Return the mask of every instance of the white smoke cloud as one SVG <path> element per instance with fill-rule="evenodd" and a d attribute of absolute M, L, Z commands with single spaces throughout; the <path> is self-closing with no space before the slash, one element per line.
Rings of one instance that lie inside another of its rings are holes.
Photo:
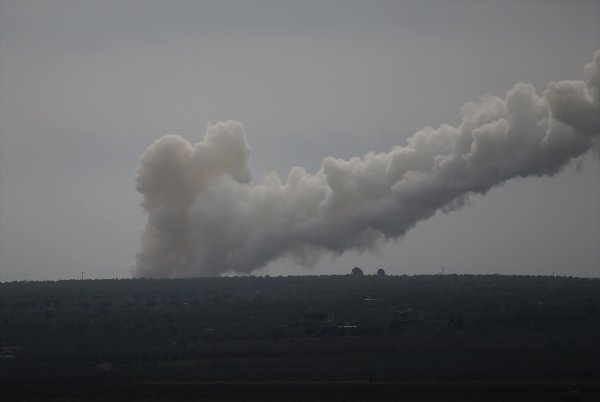
<path fill-rule="evenodd" d="M 181 137 L 172 135 L 162 137 L 147 149 L 142 158 L 136 181 L 148 219 L 132 272 L 137 277 L 213 276 L 228 272 L 248 273 L 278 258 L 290 257 L 305 265 L 312 265 L 323 252 L 339 254 L 349 250 L 370 250 L 382 242 L 402 236 L 420 221 L 430 218 L 438 211 L 460 208 L 471 194 L 484 194 L 492 188 L 516 177 L 552 175 L 599 143 L 600 125 L 600 49 L 584 70 L 585 81 L 551 82 L 541 96 L 529 84 L 519 83 L 502 98 L 489 96 L 463 106 L 460 126 L 443 125 L 437 129 L 428 127 L 414 134 L 404 146 L 395 147 L 388 153 L 368 153 L 364 157 L 345 160 L 326 157 L 318 173 L 310 174 L 300 167 L 293 168 L 285 182 L 273 171 L 258 184 L 252 186 L 249 163 L 250 151 L 241 123 L 231 121 L 210 126 L 203 141 L 193 145 Z"/>

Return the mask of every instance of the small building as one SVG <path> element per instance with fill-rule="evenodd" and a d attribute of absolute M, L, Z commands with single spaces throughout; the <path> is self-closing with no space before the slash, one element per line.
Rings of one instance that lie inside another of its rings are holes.
<path fill-rule="evenodd" d="M 300 319 L 300 326 L 305 336 L 322 336 L 330 334 L 335 331 L 334 322 L 334 317 L 333 313 L 323 312 L 311 312 L 305 313 Z"/>

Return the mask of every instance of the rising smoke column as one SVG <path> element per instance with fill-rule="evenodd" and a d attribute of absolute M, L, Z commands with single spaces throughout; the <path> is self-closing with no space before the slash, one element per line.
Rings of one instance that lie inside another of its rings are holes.
<path fill-rule="evenodd" d="M 135 187 L 143 196 L 142 206 L 147 213 L 148 219 L 132 271 L 136 277 L 166 277 L 211 276 L 229 272 L 249 273 L 278 258 L 289 257 L 304 265 L 310 265 L 324 252 L 339 254 L 349 250 L 368 250 L 387 240 L 400 237 L 420 221 L 432 217 L 437 211 L 460 208 L 471 194 L 482 194 L 514 177 L 550 176 L 559 172 L 569 161 L 582 155 L 592 148 L 600 149 L 600 49 L 584 70 L 585 81 L 551 82 L 540 97 L 530 84 L 519 83 L 502 98 L 489 96 L 462 106 L 460 126 L 443 125 L 436 129 L 428 127 L 414 134 L 404 146 L 395 147 L 388 153 L 368 153 L 363 157 L 344 160 L 327 157 L 316 174 L 310 174 L 300 167 L 294 167 L 284 183 L 274 171 L 256 185 L 249 184 L 251 177 L 249 162 L 250 150 L 241 124 L 231 121 L 210 126 L 203 141 L 193 144 L 179 136 L 167 135 L 158 140 L 143 153 Z"/>

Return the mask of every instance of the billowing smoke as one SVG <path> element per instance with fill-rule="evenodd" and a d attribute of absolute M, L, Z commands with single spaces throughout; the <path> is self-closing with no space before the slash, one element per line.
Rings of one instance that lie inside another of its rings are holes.
<path fill-rule="evenodd" d="M 251 174 L 249 164 L 250 150 L 241 124 L 231 121 L 210 126 L 203 141 L 193 144 L 179 136 L 169 135 L 162 137 L 147 149 L 142 158 L 136 181 L 148 219 L 132 271 L 138 277 L 212 276 L 227 272 L 248 273 L 278 258 L 292 258 L 303 265 L 311 265 L 324 252 L 339 254 L 349 250 L 369 250 L 388 240 L 402 236 L 420 221 L 430 218 L 438 211 L 460 208 L 471 194 L 482 194 L 512 178 L 532 176 L 554 175 L 572 160 L 598 146 L 600 129 L 600 49 L 585 67 L 585 81 L 551 82 L 540 96 L 530 84 L 519 83 L 502 98 L 489 96 L 462 106 L 460 126 L 443 125 L 437 129 L 425 128 L 408 139 L 407 145 L 395 147 L 388 153 L 371 153 L 348 160 L 325 158 L 319 171 L 312 175 L 300 167 L 294 167 L 284 182 L 273 171 L 257 185 L 250 184 Z"/>

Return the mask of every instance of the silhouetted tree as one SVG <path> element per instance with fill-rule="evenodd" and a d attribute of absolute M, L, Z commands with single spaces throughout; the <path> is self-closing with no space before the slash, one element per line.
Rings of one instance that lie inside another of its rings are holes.
<path fill-rule="evenodd" d="M 381 277 L 382 277 L 386 275 L 385 270 L 380 268 L 380 269 L 377 270 L 377 275 Z"/>
<path fill-rule="evenodd" d="M 362 269 L 358 267 L 354 267 L 352 270 L 352 275 L 359 275 L 359 276 L 364 274 Z"/>

